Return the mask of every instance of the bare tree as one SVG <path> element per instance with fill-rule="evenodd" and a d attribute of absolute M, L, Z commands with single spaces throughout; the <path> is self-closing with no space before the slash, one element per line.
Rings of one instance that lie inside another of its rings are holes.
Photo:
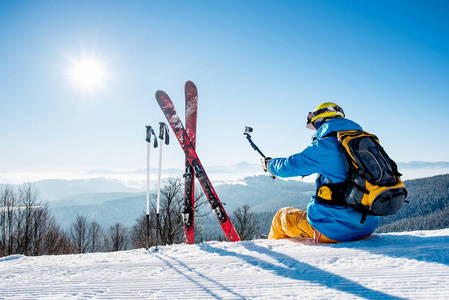
<path fill-rule="evenodd" d="M 49 254 L 43 242 L 45 237 L 51 230 L 56 225 L 48 207 L 48 205 L 41 200 L 37 191 L 30 182 L 20 186 L 18 190 L 18 205 L 13 207 L 13 209 L 16 213 L 14 217 L 17 219 L 13 222 L 15 226 L 16 248 L 16 252 L 28 255 L 34 255 Z"/>
<path fill-rule="evenodd" d="M 50 213 L 48 206 L 39 199 L 38 193 L 31 184 L 27 183 L 19 187 L 17 192 L 10 186 L 1 186 L 0 191 L 0 245 L 1 243 L 0 255 L 8 255 L 18 253 L 28 255 L 37 255 L 61 253 L 73 253 L 73 248 L 67 238 L 64 238 L 65 234 L 59 227 Z"/>
<path fill-rule="evenodd" d="M 106 247 L 108 251 L 116 251 L 127 250 L 129 242 L 128 231 L 128 229 L 120 223 L 117 223 L 109 228 L 107 236 L 105 240 Z"/>
<path fill-rule="evenodd" d="M 182 196 L 183 186 L 180 178 L 176 178 L 170 177 L 161 189 L 160 226 L 160 232 L 159 232 L 161 244 L 172 244 L 175 242 L 180 242 L 182 237 L 180 234 L 182 226 L 183 225 L 181 211 L 183 198 Z"/>
<path fill-rule="evenodd" d="M 75 245 L 74 245 L 72 240 L 70 236 L 71 235 L 64 231 L 60 231 L 61 235 L 58 238 L 59 243 L 57 248 L 55 249 L 58 251 L 53 253 L 58 254 L 71 254 L 75 253 L 76 249 Z"/>
<path fill-rule="evenodd" d="M 92 221 L 88 227 L 88 252 L 96 252 L 104 250 L 104 240 L 105 234 L 103 229 L 100 224 L 99 225 L 96 221 Z"/>
<path fill-rule="evenodd" d="M 183 224 L 181 211 L 184 198 L 184 183 L 182 179 L 178 177 L 169 177 L 163 184 L 161 188 L 160 211 L 160 229 L 159 240 L 161 244 L 169 244 L 178 243 L 183 240 Z M 146 246 L 146 213 L 144 213 L 136 220 L 136 224 L 131 228 L 131 243 L 134 248 L 142 248 Z M 205 199 L 203 191 L 197 187 L 195 194 L 195 235 L 197 240 L 201 240 L 202 229 L 199 223 L 199 218 L 209 215 L 210 211 L 206 213 L 200 212 L 209 202 Z M 152 206 L 150 214 L 150 233 L 148 247 L 156 245 L 156 207 L 155 203 L 156 195 L 152 195 Z"/>
<path fill-rule="evenodd" d="M 247 240 L 252 238 L 259 230 L 259 223 L 255 216 L 253 212 L 250 212 L 250 205 L 246 204 L 240 207 L 239 207 L 233 212 L 234 220 L 233 222 L 236 230 L 242 240 Z"/>
<path fill-rule="evenodd" d="M 131 243 L 133 248 L 142 248 L 146 247 L 146 233 L 147 229 L 146 218 L 146 214 L 144 211 L 140 217 L 136 219 L 136 223 L 131 229 Z M 148 247 L 150 247 L 156 244 L 156 235 L 155 230 L 150 230 L 149 234 Z M 150 212 L 150 228 L 155 228 L 155 212 Z"/>
<path fill-rule="evenodd" d="M 14 232 L 16 227 L 15 225 L 16 217 L 17 210 L 15 209 L 17 198 L 12 187 L 8 185 L 2 185 L 0 191 L 0 246 L 0 257 L 8 255 L 13 254 L 13 249 L 15 242 L 15 236 Z"/>
<path fill-rule="evenodd" d="M 38 199 L 38 193 L 29 182 L 19 187 L 18 212 L 17 220 L 18 220 L 17 232 L 18 248 L 18 253 L 22 253 L 26 255 L 32 254 L 33 229 L 35 218 L 35 209 L 39 207 L 41 204 Z"/>
<path fill-rule="evenodd" d="M 76 220 L 72 225 L 72 226 L 70 230 L 71 237 L 78 253 L 84 253 L 87 251 L 89 239 L 88 238 L 88 224 L 87 220 L 84 216 L 78 215 Z"/>
<path fill-rule="evenodd" d="M 43 238 L 43 242 L 45 254 L 71 254 L 76 252 L 76 248 L 72 241 L 71 237 L 67 233 L 60 229 L 59 224 L 58 226 L 53 218 L 51 218 L 50 224 L 48 228 L 46 233 Z"/>
<path fill-rule="evenodd" d="M 53 229 L 52 227 L 56 226 L 54 219 L 50 214 L 50 211 L 47 204 L 37 206 L 33 209 L 32 218 L 32 241 L 31 245 L 30 254 L 35 256 L 45 254 L 49 254 L 45 246 L 44 241 L 46 235 Z"/>
<path fill-rule="evenodd" d="M 160 238 L 161 244 L 167 244 L 180 243 L 183 239 L 183 223 L 181 211 L 184 198 L 184 182 L 178 177 L 170 177 L 163 185 L 161 189 L 160 210 Z M 196 219 L 209 214 L 210 212 L 200 216 L 199 212 L 204 206 L 208 204 L 207 200 L 204 198 L 204 194 L 202 190 L 196 189 L 195 205 Z M 156 208 L 153 202 L 153 211 L 156 212 Z M 200 233 L 200 229 L 195 232 Z"/>

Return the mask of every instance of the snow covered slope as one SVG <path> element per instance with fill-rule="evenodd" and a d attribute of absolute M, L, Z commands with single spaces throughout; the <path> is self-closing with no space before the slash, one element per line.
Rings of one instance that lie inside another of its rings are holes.
<path fill-rule="evenodd" d="M 378 234 L 361 241 L 329 245 L 325 244 L 314 245 L 310 240 L 260 240 L 235 243 L 219 242 L 207 242 L 196 245 L 178 245 L 159 247 L 159 251 L 142 249 L 120 252 L 36 257 L 14 256 L 0 258 L 0 299 L 57 299 L 61 298 L 88 299 L 271 299 L 449 299 L 449 229 L 443 230 L 384 234 Z"/>

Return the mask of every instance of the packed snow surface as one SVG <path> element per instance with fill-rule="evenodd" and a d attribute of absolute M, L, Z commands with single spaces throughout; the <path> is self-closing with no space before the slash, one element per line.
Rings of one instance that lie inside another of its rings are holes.
<path fill-rule="evenodd" d="M 232 243 L 226 242 L 207 242 L 195 245 L 176 245 L 159 247 L 157 251 L 153 248 L 109 253 L 31 257 L 17 255 L 0 258 L 0 299 L 194 299 L 449 299 L 449 228 L 444 230 L 383 234 L 376 234 L 364 240 L 337 244 L 314 244 L 309 240 L 290 239 L 282 240 L 261 240 Z"/>

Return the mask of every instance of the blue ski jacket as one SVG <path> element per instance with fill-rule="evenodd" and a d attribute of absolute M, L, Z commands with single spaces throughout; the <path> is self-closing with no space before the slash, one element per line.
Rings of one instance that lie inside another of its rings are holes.
<path fill-rule="evenodd" d="M 361 126 L 350 120 L 341 118 L 327 120 L 316 132 L 316 139 L 303 151 L 286 158 L 274 158 L 268 162 L 268 170 L 273 174 L 280 177 L 306 176 L 315 173 L 319 173 L 316 182 L 317 188 L 322 184 L 331 182 L 336 183 L 345 181 L 346 177 L 346 169 L 342 152 L 341 152 L 337 138 L 333 135 L 329 136 L 330 133 L 338 131 L 355 130 L 362 130 Z M 364 237 L 372 234 L 379 225 L 379 217 L 368 215 L 364 223 L 360 223 L 362 214 L 349 207 L 339 206 L 332 206 L 315 200 L 315 196 L 313 196 L 308 206 L 307 218 L 312 227 L 329 238 L 338 241 L 349 241 Z"/>

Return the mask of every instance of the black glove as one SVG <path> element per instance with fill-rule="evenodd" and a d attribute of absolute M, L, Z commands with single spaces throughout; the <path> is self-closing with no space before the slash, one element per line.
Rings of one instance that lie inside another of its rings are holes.
<path fill-rule="evenodd" d="M 263 157 L 262 159 L 261 157 L 261 162 L 263 170 L 266 172 L 267 172 L 271 173 L 272 172 L 269 172 L 268 167 L 268 162 L 273 158 L 267 157 Z"/>

